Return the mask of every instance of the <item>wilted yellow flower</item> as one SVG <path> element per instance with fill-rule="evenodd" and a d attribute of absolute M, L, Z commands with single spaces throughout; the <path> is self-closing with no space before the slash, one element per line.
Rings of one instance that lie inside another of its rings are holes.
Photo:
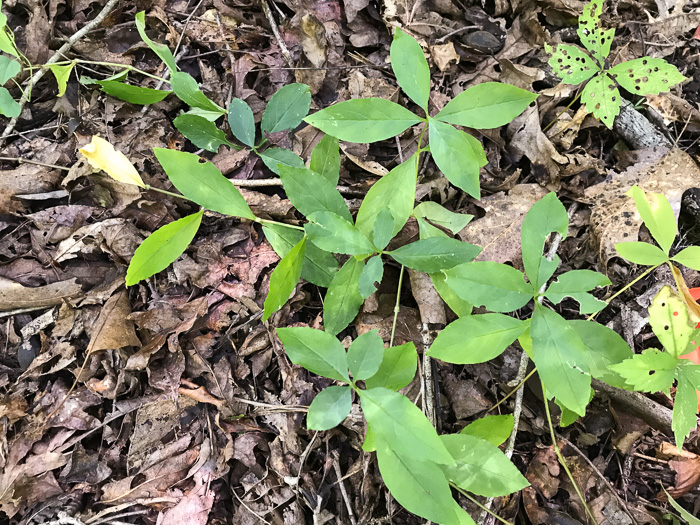
<path fill-rule="evenodd" d="M 93 136 L 92 142 L 79 150 L 80 153 L 86 157 L 90 165 L 98 169 L 105 171 L 109 176 L 118 181 L 123 183 L 136 185 L 145 189 L 146 186 L 136 169 L 123 153 L 118 151 L 107 141 L 97 136 Z"/>

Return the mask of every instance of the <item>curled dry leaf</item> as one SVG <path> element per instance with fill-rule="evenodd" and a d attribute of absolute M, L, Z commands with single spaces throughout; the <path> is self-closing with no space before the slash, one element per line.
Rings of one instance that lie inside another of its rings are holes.
<path fill-rule="evenodd" d="M 82 155 L 86 157 L 90 165 L 95 168 L 106 172 L 109 176 L 118 181 L 127 184 L 135 185 L 145 189 L 146 186 L 137 170 L 124 154 L 116 150 L 113 145 L 98 136 L 93 136 L 92 142 L 79 150 Z"/>

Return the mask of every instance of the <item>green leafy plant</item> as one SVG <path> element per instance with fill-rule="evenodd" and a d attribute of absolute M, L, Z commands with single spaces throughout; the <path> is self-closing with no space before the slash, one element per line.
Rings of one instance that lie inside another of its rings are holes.
<path fill-rule="evenodd" d="M 582 92 L 581 97 L 587 111 L 603 122 L 608 128 L 612 128 L 615 117 L 620 113 L 621 101 L 618 85 L 633 95 L 660 94 L 686 79 L 674 66 L 662 59 L 644 57 L 628 61 L 609 67 L 607 63 L 615 30 L 611 28 L 606 30 L 601 27 L 600 17 L 604 0 L 591 0 L 584 8 L 579 20 L 577 33 L 586 50 L 570 44 L 545 45 L 545 50 L 552 55 L 549 61 L 551 67 L 564 83 L 576 85 L 588 81 Z"/>

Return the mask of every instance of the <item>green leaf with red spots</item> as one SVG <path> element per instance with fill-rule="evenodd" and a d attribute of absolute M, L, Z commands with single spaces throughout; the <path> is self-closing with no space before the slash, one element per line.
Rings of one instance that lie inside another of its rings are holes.
<path fill-rule="evenodd" d="M 668 286 L 664 286 L 657 294 L 649 308 L 649 323 L 666 351 L 675 358 L 678 358 L 686 352 L 695 328 L 690 322 L 688 311 L 682 299 Z"/>

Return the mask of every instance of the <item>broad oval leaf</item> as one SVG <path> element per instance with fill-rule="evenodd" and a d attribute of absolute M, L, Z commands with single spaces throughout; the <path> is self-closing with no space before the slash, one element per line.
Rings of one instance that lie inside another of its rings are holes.
<path fill-rule="evenodd" d="M 11 118 L 15 118 L 19 116 L 21 112 L 21 107 L 17 101 L 15 101 L 10 92 L 4 87 L 0 87 L 0 113 L 6 116 Z"/>
<path fill-rule="evenodd" d="M 473 215 L 468 214 L 456 213 L 448 210 L 436 202 L 430 201 L 425 201 L 416 206 L 413 212 L 413 216 L 417 218 L 424 218 L 433 223 L 448 229 L 451 233 L 455 235 L 463 229 L 472 220 Z"/>
<path fill-rule="evenodd" d="M 365 265 L 358 283 L 359 291 L 363 298 L 367 299 L 370 295 L 376 291 L 377 287 L 374 283 L 381 282 L 384 268 L 382 259 L 380 255 L 377 255 L 370 258 Z"/>
<path fill-rule="evenodd" d="M 573 85 L 579 84 L 587 80 L 600 71 L 600 68 L 595 62 L 586 52 L 576 46 L 565 44 L 558 44 L 553 48 L 545 44 L 545 52 L 552 54 L 548 62 L 554 73 L 560 77 L 563 83 Z"/>
<path fill-rule="evenodd" d="M 335 335 L 342 331 L 356 316 L 364 301 L 359 289 L 359 280 L 366 265 L 352 256 L 335 275 L 328 288 L 323 305 L 323 315 L 325 330 Z"/>
<path fill-rule="evenodd" d="M 658 247 L 648 243 L 635 241 L 636 242 L 624 242 L 615 244 L 615 249 L 621 257 L 635 264 L 650 266 L 656 266 L 662 264 L 668 260 L 668 255 L 663 250 Z"/>
<path fill-rule="evenodd" d="M 443 108 L 434 118 L 440 121 L 477 129 L 490 129 L 499 127 L 509 123 L 518 116 L 536 99 L 538 95 L 512 85 L 496 82 L 486 82 L 469 88 L 460 93 Z"/>
<path fill-rule="evenodd" d="M 206 112 L 200 115 L 210 120 L 214 120 L 220 116 L 226 114 L 225 110 L 206 97 L 199 87 L 195 79 L 187 73 L 183 72 L 173 72 L 171 76 L 171 85 L 174 92 L 178 98 L 193 108 L 198 108 Z"/>
<path fill-rule="evenodd" d="M 211 152 L 216 153 L 221 145 L 231 145 L 226 139 L 225 134 L 212 122 L 200 116 L 189 114 L 181 114 L 172 122 L 180 133 L 192 142 L 196 147 L 204 149 Z"/>
<path fill-rule="evenodd" d="M 237 188 L 210 162 L 201 163 L 198 156 L 190 153 L 162 148 L 154 148 L 155 155 L 173 184 L 183 195 L 204 207 L 223 214 L 255 220 L 256 218 Z"/>
<path fill-rule="evenodd" d="M 379 98 L 364 98 L 341 102 L 308 116 L 303 120 L 326 133 L 344 141 L 358 143 L 370 143 L 375 142 L 396 136 L 422 120 L 417 115 L 397 104 L 388 100 Z"/>
<path fill-rule="evenodd" d="M 286 303 L 297 284 L 301 275 L 305 252 L 307 238 L 303 237 L 280 261 L 271 275 L 270 280 L 269 292 L 264 304 L 263 322 L 267 321 L 272 314 L 278 310 Z"/>
<path fill-rule="evenodd" d="M 447 362 L 457 364 L 472 364 L 486 362 L 498 356 L 528 328 L 528 324 L 520 320 L 498 313 L 487 313 L 479 315 L 471 315 L 455 320 L 440 332 L 428 351 L 431 357 Z"/>
<path fill-rule="evenodd" d="M 373 376 L 365 380 L 365 385 L 367 389 L 371 389 L 381 387 L 396 391 L 408 385 L 414 379 L 417 369 L 417 351 L 413 342 L 409 342 L 399 346 L 395 346 L 384 350 L 383 358 L 379 368 Z"/>
<path fill-rule="evenodd" d="M 434 237 L 419 240 L 387 253 L 402 265 L 412 269 L 428 273 L 433 273 L 453 268 L 458 265 L 471 261 L 482 251 L 480 247 L 455 239 Z"/>
<path fill-rule="evenodd" d="M 416 40 L 396 27 L 390 50 L 391 66 L 399 85 L 413 101 L 427 112 L 427 108 L 430 90 L 430 69 L 422 49 Z"/>
<path fill-rule="evenodd" d="M 611 281 L 607 277 L 600 273 L 589 270 L 572 270 L 558 276 L 556 281 L 551 284 L 547 289 L 544 295 L 554 303 L 557 304 L 562 301 L 565 297 L 570 297 L 576 300 L 580 305 L 580 312 L 583 314 L 589 314 L 600 311 L 607 303 L 596 298 L 588 292 L 595 288 L 610 285 Z"/>
<path fill-rule="evenodd" d="M 673 65 L 660 58 L 643 57 L 618 64 L 609 70 L 608 74 L 626 90 L 632 94 L 637 95 L 657 94 L 669 91 L 670 88 L 686 79 Z"/>
<path fill-rule="evenodd" d="M 133 104 L 144 105 L 149 105 L 159 102 L 173 92 L 170 90 L 161 90 L 148 88 L 126 84 L 122 82 L 114 80 L 105 80 L 96 82 L 106 94 L 116 98 Z"/>
<path fill-rule="evenodd" d="M 345 349 L 335 336 L 327 332 L 306 327 L 277 328 L 277 334 L 284 346 L 285 351 L 292 362 L 305 368 L 314 374 L 349 383 L 348 367 Z"/>
<path fill-rule="evenodd" d="M 255 142 L 255 124 L 253 112 L 247 103 L 240 99 L 234 98 L 231 102 L 228 109 L 228 122 L 232 133 L 237 140 L 253 149 Z"/>
<path fill-rule="evenodd" d="M 695 270 L 700 272 L 700 246 L 690 246 L 685 248 L 680 252 L 671 258 L 672 260 L 677 262 L 687 267 Z"/>
<path fill-rule="evenodd" d="M 383 360 L 384 346 L 383 341 L 378 335 L 378 329 L 374 329 L 359 336 L 350 345 L 347 355 L 350 373 L 352 374 L 354 380 L 364 380 L 376 374 Z"/>
<path fill-rule="evenodd" d="M 617 374 L 611 371 L 610 366 L 621 362 L 632 357 L 633 353 L 629 346 L 622 337 L 613 330 L 601 324 L 584 320 L 569 320 L 568 324 L 577 332 L 587 350 L 586 357 L 589 372 L 592 377 L 604 381 L 610 385 L 619 388 L 625 388 L 625 381 Z"/>
<path fill-rule="evenodd" d="M 311 213 L 307 218 L 311 221 L 305 225 L 305 230 L 311 242 L 320 248 L 329 252 L 356 255 L 370 254 L 375 252 L 375 248 L 369 240 L 354 226 L 349 221 L 334 213 L 326 211 Z"/>
<path fill-rule="evenodd" d="M 450 309 L 459 317 L 467 316 L 471 314 L 474 306 L 468 301 L 462 298 L 453 291 L 446 283 L 446 276 L 442 273 L 436 273 L 430 275 L 433 285 L 440 296 Z"/>
<path fill-rule="evenodd" d="M 279 175 L 280 173 L 279 165 L 290 166 L 288 167 L 304 168 L 305 166 L 304 161 L 292 151 L 282 148 L 272 147 L 258 154 L 265 165 L 275 174 Z"/>
<path fill-rule="evenodd" d="M 299 125 L 310 109 L 311 95 L 309 86 L 299 83 L 286 85 L 277 91 L 270 99 L 263 113 L 261 124 L 262 133 L 273 133 L 295 128 Z"/>
<path fill-rule="evenodd" d="M 590 80 L 584 88 L 581 97 L 581 102 L 585 104 L 586 110 L 601 121 L 610 129 L 612 129 L 615 117 L 619 114 L 621 105 L 620 93 L 613 80 L 606 74 L 601 73 Z"/>
<path fill-rule="evenodd" d="M 199 227 L 203 214 L 203 210 L 200 211 L 163 226 L 151 234 L 136 250 L 127 270 L 126 285 L 130 286 L 165 269 L 181 255 L 193 239 Z"/>
<path fill-rule="evenodd" d="M 311 153 L 309 166 L 311 170 L 318 173 L 332 183 L 334 186 L 338 184 L 339 178 L 341 161 L 340 157 L 339 142 L 337 138 L 330 135 L 324 135 L 323 137 L 314 148 Z"/>
<path fill-rule="evenodd" d="M 487 441 L 496 446 L 503 444 L 510 436 L 514 427 L 514 416 L 511 414 L 503 415 L 488 415 L 474 421 L 464 427 L 460 433 L 476 437 Z"/>
<path fill-rule="evenodd" d="M 690 321 L 688 310 L 684 302 L 673 290 L 670 286 L 663 286 L 656 295 L 648 309 L 649 317 L 649 322 L 655 335 L 668 353 L 677 358 L 686 353 L 695 327 Z"/>
<path fill-rule="evenodd" d="M 677 229 L 676 218 L 672 208 L 664 194 L 652 193 L 645 194 L 644 190 L 635 185 L 625 194 L 633 197 L 638 212 L 652 236 L 657 242 L 663 251 L 668 254 L 677 235 Z"/>
<path fill-rule="evenodd" d="M 347 386 L 342 386 L 334 385 L 328 387 L 319 393 L 314 399 L 309 407 L 307 415 L 307 426 L 309 429 L 322 431 L 332 429 L 341 423 L 347 417 L 352 407 L 351 389 Z"/>
<path fill-rule="evenodd" d="M 304 216 L 308 216 L 316 212 L 323 211 L 333 212 L 348 221 L 352 221 L 352 217 L 344 199 L 333 183 L 319 174 L 305 167 L 292 167 L 278 164 L 280 178 L 286 194 L 291 202 Z"/>
<path fill-rule="evenodd" d="M 5 56 L 0 55 L 0 86 L 5 84 L 9 80 L 13 78 L 21 71 L 21 67 L 20 63 L 16 60 L 11 59 Z"/>
<path fill-rule="evenodd" d="M 53 64 L 49 65 L 49 69 L 51 70 L 55 77 L 58 85 L 58 92 L 57 97 L 61 97 L 64 95 L 67 88 L 67 83 L 70 77 L 70 75 L 76 63 L 72 62 L 70 64 L 64 65 L 59 65 Z M 2 80 L 2 74 L 0 71 L 0 80 Z M 4 84 L 4 82 L 0 82 L 0 85 Z"/>
<path fill-rule="evenodd" d="M 169 48 L 166 45 L 154 42 L 148 37 L 145 31 L 145 12 L 141 11 L 135 15 L 135 22 L 137 30 L 142 39 L 148 46 L 166 65 L 170 70 L 172 74 L 177 71 L 176 63 L 173 55 Z"/>

